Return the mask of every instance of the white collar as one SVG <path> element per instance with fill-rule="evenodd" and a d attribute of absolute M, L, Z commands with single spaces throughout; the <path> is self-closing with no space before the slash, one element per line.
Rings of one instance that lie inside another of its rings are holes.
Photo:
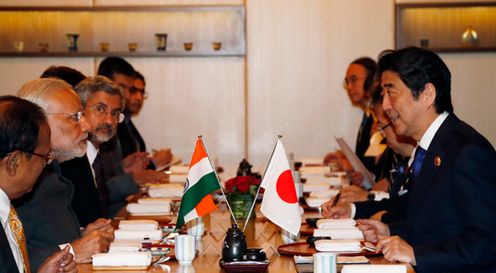
<path fill-rule="evenodd" d="M 409 167 L 413 161 L 416 150 L 419 145 L 422 148 L 427 151 L 436 133 L 449 114 L 449 113 L 445 111 L 436 118 L 431 124 L 425 132 L 421 138 L 419 142 L 418 140 L 417 146 L 412 152 L 412 154 L 409 161 Z"/>
<path fill-rule="evenodd" d="M 422 148 L 427 151 L 436 133 L 444 121 L 448 116 L 449 113 L 445 111 L 441 114 L 433 121 L 419 141 L 418 144 Z"/>
<path fill-rule="evenodd" d="M 90 164 L 91 165 L 92 165 L 98 153 L 98 148 L 95 147 L 92 142 L 88 140 L 87 143 L 87 148 L 86 153 L 88 160 Z"/>
<path fill-rule="evenodd" d="M 0 218 L 2 226 L 5 228 L 7 224 L 11 205 L 10 200 L 5 192 L 0 187 Z"/>

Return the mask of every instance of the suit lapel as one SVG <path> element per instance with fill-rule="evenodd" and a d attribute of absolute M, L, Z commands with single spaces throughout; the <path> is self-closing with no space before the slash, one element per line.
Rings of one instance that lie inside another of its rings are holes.
<path fill-rule="evenodd" d="M 11 249 L 4 229 L 3 228 L 2 224 L 0 224 L 0 266 L 1 264 L 0 272 L 17 273 L 19 272 Z"/>
<path fill-rule="evenodd" d="M 454 114 L 450 114 L 437 131 L 428 149 L 420 171 L 412 189 L 411 190 L 408 208 L 408 218 L 411 225 L 409 226 L 413 227 L 415 221 L 418 217 L 417 213 L 423 213 L 417 209 L 420 206 L 429 187 L 433 185 L 438 174 L 446 164 L 442 163 L 446 153 L 445 149 L 458 119 Z"/>

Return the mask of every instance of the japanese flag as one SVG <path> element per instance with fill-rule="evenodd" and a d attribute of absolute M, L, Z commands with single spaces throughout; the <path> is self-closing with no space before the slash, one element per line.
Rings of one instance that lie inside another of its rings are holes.
<path fill-rule="evenodd" d="M 298 234 L 301 223 L 301 217 L 297 194 L 285 150 L 281 141 L 278 138 L 274 152 L 271 158 L 260 186 L 265 189 L 261 207 L 261 212 L 272 222 L 294 235 Z"/>

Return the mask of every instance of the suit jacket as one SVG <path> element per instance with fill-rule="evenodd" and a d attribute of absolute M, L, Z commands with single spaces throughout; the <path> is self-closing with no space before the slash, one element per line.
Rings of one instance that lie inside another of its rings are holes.
<path fill-rule="evenodd" d="M 66 161 L 60 164 L 62 173 L 62 175 L 71 181 L 74 186 L 74 193 L 71 205 L 73 210 L 75 213 L 81 226 L 85 227 L 99 218 L 105 217 L 99 199 L 98 190 L 95 184 L 90 164 L 86 155 L 85 156 Z"/>
<path fill-rule="evenodd" d="M 395 155 L 392 149 L 388 148 L 381 157 L 385 159 L 378 161 L 384 163 L 377 166 L 381 166 L 381 176 L 388 174 L 388 178 L 390 185 L 389 193 L 390 197 L 389 199 L 383 199 L 379 201 L 367 201 L 355 203 L 356 210 L 355 219 L 369 218 L 376 213 L 380 211 L 387 211 L 387 213 L 382 216 L 382 221 L 386 223 L 390 223 L 395 221 L 402 220 L 406 217 L 406 205 L 407 207 L 406 196 L 398 199 L 398 193 L 407 178 L 404 171 L 408 161 L 408 159 L 404 158 L 399 155 Z M 395 158 L 399 158 L 397 161 L 393 160 Z M 393 174 L 390 170 L 394 170 Z"/>
<path fill-rule="evenodd" d="M 99 147 L 99 151 L 104 167 L 104 172 L 106 184 L 109 190 L 109 198 L 110 204 L 108 210 L 108 217 L 114 217 L 119 211 L 123 207 L 127 204 L 126 197 L 138 193 L 139 187 L 130 174 L 125 173 L 122 167 L 122 154 L 119 140 L 117 137 L 113 137 L 112 139 L 104 143 Z"/>
<path fill-rule="evenodd" d="M 418 176 L 410 188 L 406 220 L 389 226 L 392 234 L 396 234 L 403 238 L 413 246 L 417 264 L 415 269 L 416 273 L 433 272 L 496 272 L 496 213 L 496 154 L 495 150 L 487 140 L 471 127 L 457 118 L 454 114 L 450 114 L 443 123 L 436 133 L 428 149 Z"/>
<path fill-rule="evenodd" d="M 36 272 L 43 261 L 50 255 L 59 249 L 58 245 L 71 242 L 81 237 L 80 226 L 71 204 L 74 188 L 72 183 L 61 175 L 59 163 L 56 160 L 43 170 L 31 192 L 12 202 L 23 225 L 26 238 L 29 257 L 32 272 Z"/>
<path fill-rule="evenodd" d="M 375 173 L 375 169 L 376 167 L 375 162 L 375 158 L 371 157 L 365 157 L 364 155 L 370 144 L 371 133 L 372 127 L 374 123 L 373 115 L 371 114 L 367 117 L 364 112 L 357 136 L 355 152 L 358 157 L 363 163 L 370 172 Z"/>
<path fill-rule="evenodd" d="M 138 152 L 146 152 L 146 146 L 144 141 L 142 137 L 137 129 L 134 125 L 131 119 L 129 114 L 125 113 L 125 117 L 124 121 L 118 124 L 117 133 L 120 145 L 122 159 L 133 153 Z M 154 169 L 157 167 L 151 161 L 147 168 L 150 169 Z"/>
<path fill-rule="evenodd" d="M 19 271 L 9 243 L 4 229 L 2 225 L 0 223 L 0 273 L 19 273 Z"/>
<path fill-rule="evenodd" d="M 122 156 L 124 158 L 130 154 L 137 152 L 146 152 L 146 146 L 144 141 L 136 127 L 134 125 L 129 115 L 126 114 L 125 118 L 123 122 L 119 123 L 117 130 L 117 135 L 121 146 Z"/>

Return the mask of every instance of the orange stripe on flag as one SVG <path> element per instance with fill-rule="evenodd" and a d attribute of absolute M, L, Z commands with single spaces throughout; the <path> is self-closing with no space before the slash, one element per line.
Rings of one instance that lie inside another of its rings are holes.
<path fill-rule="evenodd" d="M 203 158 L 207 157 L 206 151 L 204 149 L 201 139 L 198 139 L 196 145 L 192 159 L 190 163 L 189 168 L 190 168 Z"/>
<path fill-rule="evenodd" d="M 211 212 L 217 209 L 217 208 L 210 194 L 208 194 L 201 200 L 195 208 L 198 216 L 202 216 Z"/>

